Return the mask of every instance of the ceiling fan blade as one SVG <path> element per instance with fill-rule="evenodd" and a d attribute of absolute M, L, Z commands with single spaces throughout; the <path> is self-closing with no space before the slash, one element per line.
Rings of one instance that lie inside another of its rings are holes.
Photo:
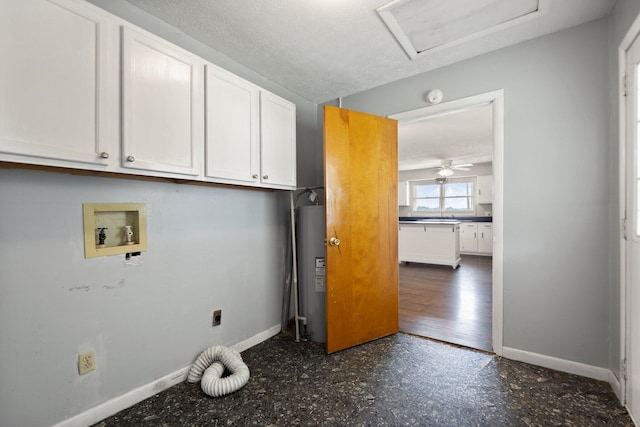
<path fill-rule="evenodd" d="M 469 168 L 473 166 L 473 164 L 469 163 L 466 164 L 454 165 L 451 166 L 451 168 L 456 169 L 464 170 L 461 168 Z"/>

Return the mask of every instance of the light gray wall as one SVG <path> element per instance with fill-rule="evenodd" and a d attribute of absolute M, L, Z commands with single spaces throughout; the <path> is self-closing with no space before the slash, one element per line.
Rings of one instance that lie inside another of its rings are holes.
<path fill-rule="evenodd" d="M 76 176 L 55 173 L 0 169 L 0 376 L 0 425 L 49 426 L 147 383 L 190 363 L 203 348 L 213 344 L 232 345 L 279 323 L 288 193 Z M 612 284 L 618 260 L 612 254 L 611 217 L 616 215 L 610 195 L 615 193 L 607 107 L 607 52 L 629 25 L 639 6 L 635 0 L 619 0 L 612 21 L 612 41 L 608 43 L 607 21 L 600 21 L 346 98 L 343 107 L 385 115 L 424 106 L 423 93 L 435 87 L 443 89 L 447 100 L 505 88 L 505 345 L 516 348 L 596 365 L 608 366 L 607 339 L 615 334 L 615 291 Z M 322 184 L 321 112 L 317 106 L 280 87 L 121 0 L 89 1 L 296 103 L 298 110 L 298 186 Z M 149 250 L 141 255 L 141 265 L 126 265 L 122 255 L 86 260 L 83 254 L 81 204 L 89 202 L 145 202 L 149 211 Z M 79 378 L 76 372 L 76 354 L 88 350 L 96 350 L 98 371 Z M 210 328 L 211 311 L 223 308 L 223 326 Z"/>
<path fill-rule="evenodd" d="M 504 346 L 601 367 L 609 367 L 609 357 L 611 265 L 615 262 L 610 253 L 610 216 L 612 179 L 609 125 L 608 20 L 605 19 L 487 54 L 450 66 L 390 84 L 343 99 L 343 107 L 381 115 L 388 115 L 426 106 L 423 95 L 430 89 L 441 88 L 447 101 L 503 88 L 505 97 L 504 158 Z"/>
<path fill-rule="evenodd" d="M 56 173 L 0 169 L 0 325 L 0 426 L 49 426 L 191 364 L 200 352 L 211 345 L 233 345 L 279 324 L 284 271 L 286 192 L 269 192 L 68 175 Z M 146 203 L 148 214 L 148 251 L 133 259 L 141 265 L 127 265 L 123 255 L 84 259 L 82 203 L 125 202 Z M 90 350 L 96 351 L 97 371 L 81 377 L 77 373 L 76 354 Z M 211 328 L 212 312 L 219 307 L 223 310 L 222 326 Z"/>
<path fill-rule="evenodd" d="M 200 351 L 212 345 L 234 345 L 280 323 L 289 193 L 79 176 L 0 168 L 0 385 L 0 426 L 49 426 L 151 382 L 193 362 Z M 322 182 L 322 163 L 317 162 L 318 141 L 317 106 L 252 72 L 123 1 L 91 1 L 94 3 L 297 104 L 298 185 L 311 186 Z M 135 202 L 147 203 L 149 250 L 140 256 L 141 266 L 126 265 L 122 255 L 85 260 L 83 249 L 82 203 Z M 78 352 L 96 351 L 97 371 L 81 377 L 77 375 L 76 359 Z M 212 310 L 223 309 L 222 326 L 211 328 Z"/>
<path fill-rule="evenodd" d="M 618 123 L 619 117 L 618 100 L 620 96 L 618 82 L 618 49 L 623 38 L 640 12 L 640 3 L 636 0 L 618 0 L 610 17 L 609 48 L 610 79 L 611 135 L 611 154 L 612 179 L 610 193 L 612 197 L 611 214 L 612 221 L 611 226 L 610 252 L 616 257 L 620 257 L 620 222 L 617 220 L 623 216 L 619 208 L 619 188 L 615 179 L 619 173 L 618 161 L 619 151 L 619 138 Z M 610 319 L 611 329 L 610 338 L 611 342 L 610 355 L 612 369 L 618 378 L 620 374 L 621 347 L 620 326 L 620 287 L 613 285 L 610 291 Z M 614 285 L 620 281 L 619 265 L 613 262 L 611 268 Z"/>

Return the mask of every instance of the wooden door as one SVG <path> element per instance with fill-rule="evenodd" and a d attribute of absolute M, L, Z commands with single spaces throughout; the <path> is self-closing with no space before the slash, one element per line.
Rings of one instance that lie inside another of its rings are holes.
<path fill-rule="evenodd" d="M 327 249 L 326 254 L 326 292 L 327 352 L 331 353 L 398 332 L 398 282 L 397 121 L 329 106 L 324 107 L 324 141 Z"/>

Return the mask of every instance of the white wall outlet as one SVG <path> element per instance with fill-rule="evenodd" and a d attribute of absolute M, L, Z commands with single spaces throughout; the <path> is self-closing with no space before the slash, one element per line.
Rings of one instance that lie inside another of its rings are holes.
<path fill-rule="evenodd" d="M 94 352 L 87 352 L 78 355 L 78 370 L 80 376 L 96 369 L 95 356 Z"/>

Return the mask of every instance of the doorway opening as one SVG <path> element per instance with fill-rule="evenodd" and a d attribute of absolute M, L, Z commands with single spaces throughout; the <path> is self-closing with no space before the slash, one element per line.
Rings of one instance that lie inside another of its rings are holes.
<path fill-rule="evenodd" d="M 400 203 L 401 233 L 403 223 L 411 224 L 416 220 L 460 221 L 461 262 L 458 267 L 425 263 L 403 262 L 400 266 L 400 331 L 495 353 L 502 355 L 502 279 L 503 91 L 500 90 L 389 116 L 398 121 L 399 167 L 399 188 L 407 191 L 405 201 Z M 467 198 L 467 205 L 461 206 L 460 194 L 456 193 L 457 200 L 453 200 L 456 185 L 445 188 L 449 180 L 454 183 L 465 182 L 472 197 Z M 437 182 L 440 186 L 440 205 L 436 208 L 437 200 L 418 200 L 425 189 L 437 189 Z M 492 185 L 492 196 L 489 201 L 478 196 L 477 189 L 486 185 L 487 177 Z M 403 153 L 405 136 L 414 147 Z M 453 174 L 448 172 L 437 174 L 444 168 L 453 168 Z M 453 122 L 457 132 L 447 131 Z M 481 234 L 486 242 L 478 244 Z M 467 129 L 467 136 L 457 131 Z"/>

